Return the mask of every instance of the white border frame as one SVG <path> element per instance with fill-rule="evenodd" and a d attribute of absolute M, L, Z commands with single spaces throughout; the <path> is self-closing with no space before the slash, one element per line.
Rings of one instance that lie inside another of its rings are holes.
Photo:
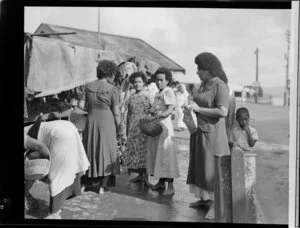
<path fill-rule="evenodd" d="M 300 8 L 300 5 L 298 1 L 292 1 L 291 36 L 291 45 L 292 49 L 290 54 L 291 59 L 290 78 L 291 81 L 290 86 L 290 127 L 289 134 L 290 132 L 289 147 L 289 227 L 299 227 L 299 144 L 300 108 L 300 70 L 299 72 L 300 64 L 300 49 L 299 51 L 300 41 L 299 33 L 300 31 L 300 16 L 299 12 Z"/>

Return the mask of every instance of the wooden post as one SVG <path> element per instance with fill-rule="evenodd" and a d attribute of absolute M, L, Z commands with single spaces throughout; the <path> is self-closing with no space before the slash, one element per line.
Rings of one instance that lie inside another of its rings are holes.
<path fill-rule="evenodd" d="M 214 194 L 215 200 L 215 221 L 217 222 L 228 223 L 232 223 L 232 193 L 231 184 L 231 158 L 230 154 L 225 156 L 215 156 L 215 190 Z"/>

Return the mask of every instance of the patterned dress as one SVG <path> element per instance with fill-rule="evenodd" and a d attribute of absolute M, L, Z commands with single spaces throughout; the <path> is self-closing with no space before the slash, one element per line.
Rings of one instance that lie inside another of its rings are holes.
<path fill-rule="evenodd" d="M 128 109 L 128 137 L 127 146 L 125 152 L 125 164 L 128 169 L 135 170 L 143 168 L 146 168 L 146 160 L 147 148 L 148 136 L 142 133 L 140 129 L 139 122 L 140 119 L 145 117 L 149 115 L 148 111 L 150 107 L 150 101 L 148 93 L 144 91 L 140 91 L 139 93 L 132 94 L 128 101 L 127 105 Z"/>

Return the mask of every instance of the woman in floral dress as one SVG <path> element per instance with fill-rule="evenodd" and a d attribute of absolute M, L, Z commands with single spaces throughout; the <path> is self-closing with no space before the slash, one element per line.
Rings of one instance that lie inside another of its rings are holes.
<path fill-rule="evenodd" d="M 149 115 L 150 106 L 150 102 L 149 95 L 144 88 L 147 79 L 146 75 L 142 72 L 136 72 L 131 75 L 130 79 L 134 85 L 135 93 L 130 96 L 127 103 L 128 113 L 127 120 L 127 139 L 128 137 L 127 146 L 125 152 L 125 164 L 130 171 L 140 174 L 135 178 L 129 181 L 134 182 L 144 181 L 147 186 L 148 180 L 146 173 L 146 160 L 147 148 L 148 136 L 142 133 L 139 124 L 139 120 Z"/>

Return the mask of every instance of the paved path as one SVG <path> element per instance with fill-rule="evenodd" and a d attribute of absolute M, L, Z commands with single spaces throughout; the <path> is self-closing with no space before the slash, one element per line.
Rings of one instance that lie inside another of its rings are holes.
<path fill-rule="evenodd" d="M 163 197 L 159 192 L 153 191 L 143 186 L 142 184 L 130 183 L 126 168 L 122 167 L 121 175 L 117 176 L 116 186 L 111 188 L 111 192 L 100 195 L 96 193 L 93 189 L 89 189 L 80 196 L 67 200 L 64 204 L 61 215 L 63 219 L 107 220 L 127 220 L 166 221 L 206 222 L 213 222 L 204 218 L 206 212 L 208 208 L 205 207 L 197 209 L 189 208 L 189 203 L 197 200 L 189 192 L 188 185 L 185 183 L 188 165 L 188 141 L 176 140 L 176 146 L 178 149 L 178 159 L 180 168 L 181 176 L 175 180 L 174 184 L 176 192 L 173 197 Z M 49 197 L 47 186 L 41 182 L 37 181 L 30 191 L 33 196 L 39 201 L 39 209 L 32 210 L 25 215 L 25 218 L 41 218 L 45 217 L 48 211 Z M 158 181 L 154 178 L 150 177 L 149 181 L 154 184 Z"/>
<path fill-rule="evenodd" d="M 182 132 L 175 132 L 176 140 L 177 153 L 181 176 L 174 181 L 176 193 L 173 197 L 163 197 L 159 194 L 148 189 L 138 184 L 129 183 L 129 179 L 126 168 L 123 168 L 122 173 L 117 178 L 117 183 L 116 187 L 112 188 L 112 192 L 104 195 L 99 195 L 92 191 L 88 191 L 77 197 L 66 201 L 63 206 L 61 215 L 63 219 L 108 220 L 138 220 L 163 221 L 214 222 L 205 219 L 204 216 L 207 210 L 205 207 L 197 209 L 188 208 L 190 203 L 196 200 L 190 192 L 186 183 L 189 155 L 189 135 L 187 131 Z M 249 108 L 250 112 L 252 125 L 258 130 L 260 140 L 256 146 L 258 150 L 256 172 L 257 179 L 256 188 L 257 198 L 261 207 L 264 217 L 266 223 L 287 224 L 288 220 L 288 112 L 285 108 L 263 105 L 237 103 L 238 107 L 245 106 Z M 48 211 L 49 197 L 47 186 L 41 182 L 37 182 L 30 191 L 34 197 L 39 200 L 40 210 L 33 210 L 26 214 L 24 218 L 41 218 L 45 217 Z M 155 184 L 157 180 L 150 177 L 150 181 Z"/>

